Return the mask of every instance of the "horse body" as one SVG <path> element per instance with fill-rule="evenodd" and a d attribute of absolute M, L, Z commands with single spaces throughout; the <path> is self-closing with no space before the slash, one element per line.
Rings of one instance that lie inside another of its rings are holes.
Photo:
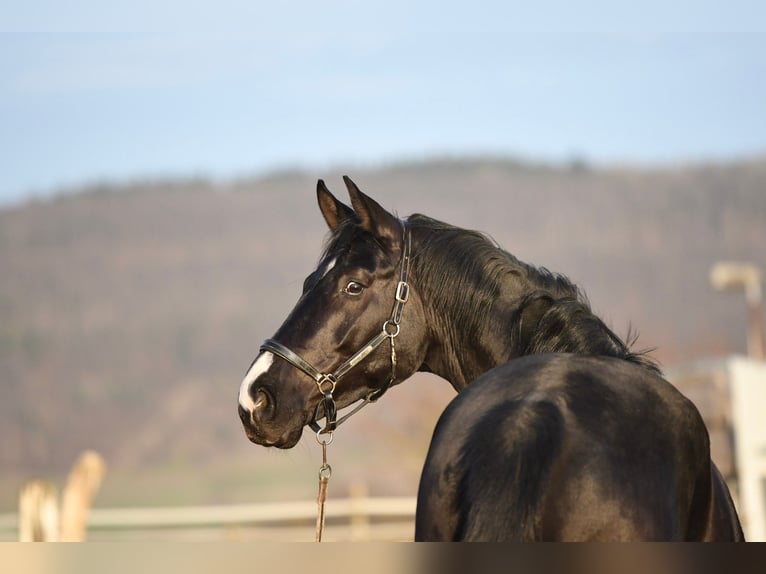
<path fill-rule="evenodd" d="M 726 486 L 710 459 L 707 431 L 695 407 L 661 377 L 658 367 L 642 353 L 635 353 L 592 312 L 586 298 L 570 280 L 520 261 L 481 235 L 416 214 L 402 221 L 381 207 L 346 178 L 352 209 L 336 199 L 320 181 L 316 190 L 320 209 L 332 233 L 316 270 L 308 276 L 296 307 L 254 361 L 239 389 L 239 414 L 249 440 L 263 445 L 289 449 L 297 443 L 306 424 L 314 426 L 323 411 L 328 422 L 322 432 L 333 432 L 335 409 L 380 395 L 418 370 L 432 372 L 448 380 L 459 393 L 439 420 L 419 485 L 416 539 L 461 540 L 574 540 L 584 539 L 739 540 L 743 535 Z"/>
<path fill-rule="evenodd" d="M 708 435 L 696 408 L 672 386 L 654 373 L 627 361 L 611 358 L 560 353 L 529 355 L 492 369 L 473 382 L 449 404 L 436 427 L 419 486 L 415 540 L 549 541 L 602 540 L 735 540 L 743 538 L 727 491 L 709 457 Z"/>

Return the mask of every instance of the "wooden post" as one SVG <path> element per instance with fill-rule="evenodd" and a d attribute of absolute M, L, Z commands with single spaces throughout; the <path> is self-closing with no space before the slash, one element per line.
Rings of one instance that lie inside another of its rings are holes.
<path fill-rule="evenodd" d="M 748 352 L 749 356 L 756 360 L 762 361 L 766 360 L 766 343 L 764 337 L 762 301 L 761 295 L 760 282 L 755 286 L 749 286 L 747 302 L 748 308 Z"/>
<path fill-rule="evenodd" d="M 34 542 L 57 541 L 59 533 L 59 521 L 58 492 L 56 486 L 47 480 L 35 479 L 27 482 L 19 492 L 19 541 L 24 542 Z"/>
<path fill-rule="evenodd" d="M 351 485 L 350 490 L 350 536 L 352 541 L 361 541 L 370 540 L 370 518 L 365 503 L 369 495 L 367 485 L 362 482 L 356 482 Z"/>
<path fill-rule="evenodd" d="M 60 541 L 84 541 L 86 537 L 86 525 L 87 515 L 94 497 L 100 486 L 106 471 L 106 465 L 102 457 L 94 451 L 85 451 L 80 456 L 71 470 L 62 498 Z"/>

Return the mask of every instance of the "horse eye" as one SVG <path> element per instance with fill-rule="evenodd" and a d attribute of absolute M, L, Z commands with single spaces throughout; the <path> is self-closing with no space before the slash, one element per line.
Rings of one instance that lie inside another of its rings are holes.
<path fill-rule="evenodd" d="M 350 281 L 346 286 L 343 291 L 345 293 L 352 296 L 356 296 L 361 295 L 364 289 L 363 285 L 355 281 Z"/>

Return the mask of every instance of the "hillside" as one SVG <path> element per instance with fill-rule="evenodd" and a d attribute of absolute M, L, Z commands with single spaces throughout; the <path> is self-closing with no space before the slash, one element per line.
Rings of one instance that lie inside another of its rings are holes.
<path fill-rule="evenodd" d="M 316 449 L 307 443 L 290 453 L 273 453 L 249 444 L 239 428 L 235 404 L 240 379 L 262 340 L 273 332 L 297 299 L 302 281 L 316 262 L 325 230 L 314 196 L 316 177 L 323 177 L 340 197 L 345 197 L 339 173 L 292 173 L 226 183 L 193 180 L 96 187 L 0 211 L 0 467 L 8 481 L 30 473 L 63 474 L 81 448 L 95 448 L 103 453 L 116 477 L 129 477 L 151 469 L 177 468 L 196 479 L 224 468 L 236 468 L 236 478 L 218 477 L 217 487 L 202 487 L 185 495 L 198 502 L 277 496 L 274 471 L 285 468 L 306 483 L 306 496 L 313 496 Z M 666 365 L 745 350 L 745 312 L 742 294 L 718 294 L 707 284 L 710 265 L 720 259 L 748 260 L 766 266 L 766 160 L 655 169 L 533 166 L 501 159 L 427 162 L 348 171 L 364 191 L 401 215 L 418 212 L 486 232 L 519 258 L 567 274 L 587 291 L 595 310 L 622 335 L 631 325 L 641 332 L 639 346 L 658 347 L 655 355 Z M 448 385 L 428 375 L 402 386 L 352 422 L 333 453 L 348 482 L 360 478 L 382 491 L 414 493 L 419 466 L 438 413 L 451 395 Z M 12 505 L 15 494 L 4 490 L 0 507 Z M 146 500 L 136 491 L 123 500 Z M 132 490 L 127 478 L 121 488 Z"/>

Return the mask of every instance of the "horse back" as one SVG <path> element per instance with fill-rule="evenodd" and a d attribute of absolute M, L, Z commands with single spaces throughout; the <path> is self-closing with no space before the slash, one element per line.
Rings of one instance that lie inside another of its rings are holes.
<path fill-rule="evenodd" d="M 563 354 L 523 356 L 484 374 L 452 401 L 438 422 L 421 477 L 416 518 L 416 540 L 638 540 L 735 539 L 739 524 L 725 485 L 710 460 L 708 435 L 697 409 L 671 385 L 652 372 L 622 360 Z"/>

